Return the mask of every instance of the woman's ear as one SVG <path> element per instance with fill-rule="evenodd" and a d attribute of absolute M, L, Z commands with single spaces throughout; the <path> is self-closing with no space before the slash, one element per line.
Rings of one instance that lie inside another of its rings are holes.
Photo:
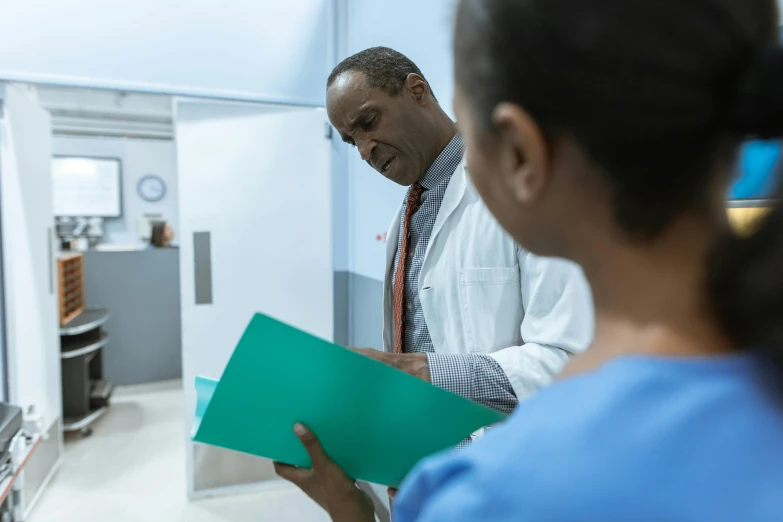
<path fill-rule="evenodd" d="M 509 179 L 506 180 L 516 199 L 523 203 L 534 203 L 542 197 L 550 179 L 547 145 L 542 132 L 533 118 L 521 106 L 511 103 L 505 102 L 497 105 L 492 113 L 492 122 L 502 142 L 502 167 Z"/>

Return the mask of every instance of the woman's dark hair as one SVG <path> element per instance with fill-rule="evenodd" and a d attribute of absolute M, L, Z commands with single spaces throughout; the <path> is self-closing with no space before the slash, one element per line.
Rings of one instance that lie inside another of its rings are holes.
<path fill-rule="evenodd" d="M 639 241 L 655 239 L 679 216 L 688 211 L 708 211 L 717 189 L 724 189 L 730 181 L 740 143 L 748 137 L 773 138 L 783 137 L 783 51 L 778 43 L 776 0 L 461 0 L 457 21 L 455 45 L 457 81 L 481 122 L 490 130 L 492 109 L 502 101 L 518 103 L 538 122 L 548 140 L 566 136 L 578 142 L 601 170 L 611 189 L 614 220 Z M 727 229 L 716 243 L 709 261 L 708 296 L 722 325 L 740 347 L 766 348 L 783 367 L 783 209 L 778 204 L 750 237 L 738 237 Z"/>
<path fill-rule="evenodd" d="M 154 222 L 152 226 L 152 230 L 150 242 L 152 245 L 159 248 L 167 246 L 165 238 L 166 221 L 160 221 L 158 222 Z"/>

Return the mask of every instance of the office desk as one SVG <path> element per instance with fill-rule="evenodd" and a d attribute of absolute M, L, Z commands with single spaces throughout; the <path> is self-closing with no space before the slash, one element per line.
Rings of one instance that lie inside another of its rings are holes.
<path fill-rule="evenodd" d="M 158 249 L 118 251 L 89 251 L 85 253 L 85 300 L 87 308 L 107 308 L 112 314 L 104 328 L 111 334 L 111 341 L 103 351 L 104 377 L 118 385 L 129 385 L 182 378 L 182 362 L 179 271 L 179 250 L 175 248 Z"/>

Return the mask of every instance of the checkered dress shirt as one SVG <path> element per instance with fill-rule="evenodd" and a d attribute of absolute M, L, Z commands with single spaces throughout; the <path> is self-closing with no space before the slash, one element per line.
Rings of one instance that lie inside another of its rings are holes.
<path fill-rule="evenodd" d="M 433 228 L 448 185 L 464 154 L 463 138 L 457 134 L 429 168 L 420 182 L 424 188 L 419 209 L 411 216 L 407 259 L 405 273 L 405 307 L 403 347 L 404 353 L 427 353 L 432 384 L 509 414 L 518 402 L 507 376 L 496 361 L 490 356 L 474 354 L 443 354 L 435 353 L 419 298 L 419 277 Z M 402 244 L 401 233 L 392 269 L 392 288 Z M 405 212 L 403 210 L 399 230 L 403 230 Z M 408 196 L 406 191 L 403 205 L 407 204 Z"/>

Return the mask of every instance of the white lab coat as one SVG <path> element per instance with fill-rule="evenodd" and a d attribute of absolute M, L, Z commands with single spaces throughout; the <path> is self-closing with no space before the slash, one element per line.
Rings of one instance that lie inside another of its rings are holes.
<path fill-rule="evenodd" d="M 571 354 L 585 350 L 592 341 L 594 333 L 594 314 L 590 290 L 580 268 L 571 262 L 536 256 L 524 250 L 502 229 L 481 200 L 469 177 L 463 160 L 449 183 L 433 229 L 419 278 L 419 295 L 424 315 L 436 353 L 461 354 L 487 354 L 494 358 L 505 372 L 518 399 L 522 400 L 549 383 Z M 394 326 L 391 275 L 399 238 L 402 207 L 395 217 L 387 236 L 386 277 L 384 288 L 384 350 L 394 351 Z"/>

